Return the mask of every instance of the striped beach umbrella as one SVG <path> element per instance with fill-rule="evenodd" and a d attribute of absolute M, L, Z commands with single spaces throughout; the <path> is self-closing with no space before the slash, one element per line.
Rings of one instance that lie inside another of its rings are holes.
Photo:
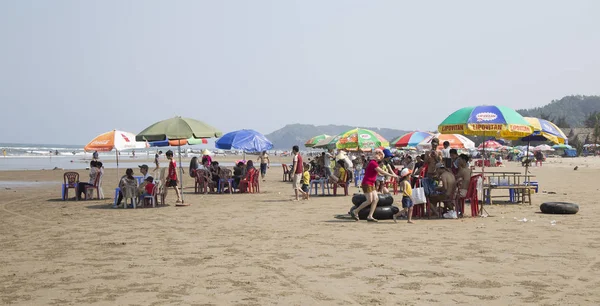
<path fill-rule="evenodd" d="M 478 146 L 478 149 L 481 150 L 485 148 L 487 150 L 498 150 L 502 148 L 503 146 L 503 145 L 496 141 L 492 140 L 488 140 Z"/>
<path fill-rule="evenodd" d="M 357 128 L 348 131 L 342 134 L 341 135 L 336 145 L 338 149 L 356 150 L 365 151 L 370 151 L 373 149 L 383 147 L 389 147 L 389 142 L 379 134 L 373 131 L 366 129 Z"/>
<path fill-rule="evenodd" d="M 533 133 L 533 129 L 530 123 L 516 111 L 510 108 L 502 106 L 495 106 L 484 105 L 480 106 L 474 106 L 462 108 L 449 115 L 438 127 L 438 131 L 443 134 L 458 134 L 467 135 L 492 136 L 508 139 L 516 139 L 528 136 Z"/>
<path fill-rule="evenodd" d="M 423 140 L 422 142 L 417 145 L 417 148 L 423 150 L 431 150 L 431 142 L 433 138 L 439 138 L 439 145 L 437 149 L 443 149 L 443 143 L 447 140 L 450 144 L 450 148 L 459 149 L 475 149 L 475 143 L 469 139 L 462 135 L 458 134 L 441 134 L 437 133 L 439 134 L 432 135 Z"/>
<path fill-rule="evenodd" d="M 530 123 L 533 128 L 533 133 L 521 139 L 521 140 L 526 141 L 544 141 L 548 140 L 554 143 L 559 144 L 563 144 L 567 141 L 567 137 L 561 129 L 553 123 L 547 120 L 531 117 L 525 117 L 526 121 Z"/>
<path fill-rule="evenodd" d="M 323 134 L 319 135 L 318 135 L 311 138 L 309 140 L 305 142 L 305 147 L 309 147 L 309 148 L 313 147 L 320 141 L 328 137 L 329 137 L 329 135 Z"/>
<path fill-rule="evenodd" d="M 390 146 L 398 148 L 409 147 L 407 146 L 414 147 L 416 146 L 426 138 L 434 134 L 428 132 L 413 131 L 405 134 L 396 138 L 390 141 Z"/>

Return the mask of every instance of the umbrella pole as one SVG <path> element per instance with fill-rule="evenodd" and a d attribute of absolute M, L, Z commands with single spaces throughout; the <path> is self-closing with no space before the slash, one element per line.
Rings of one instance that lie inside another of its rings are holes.
<path fill-rule="evenodd" d="M 119 179 L 119 158 L 118 151 L 119 150 L 115 149 L 116 156 L 117 172 L 117 178 Z M 118 183 L 120 183 L 120 182 L 118 179 Z"/>
<path fill-rule="evenodd" d="M 182 205 L 184 203 L 183 186 L 183 175 L 181 155 L 181 141 L 179 138 L 178 143 L 179 163 L 180 181 L 180 189 Z"/>

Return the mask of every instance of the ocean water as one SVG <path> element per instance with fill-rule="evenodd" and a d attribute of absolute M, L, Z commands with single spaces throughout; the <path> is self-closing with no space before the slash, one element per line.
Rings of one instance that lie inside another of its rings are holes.
<path fill-rule="evenodd" d="M 81 145 L 26 144 L 0 143 L 0 170 L 50 170 L 55 168 L 80 170 L 88 168 L 92 157 L 92 153 L 86 153 Z M 153 167 L 154 154 L 159 150 L 165 152 L 170 149 L 174 151 L 177 156 L 177 148 L 164 147 L 160 148 L 154 148 L 135 150 L 135 158 L 131 151 L 122 151 L 119 155 L 119 168 L 137 168 L 138 165 L 147 164 L 151 167 Z M 109 152 L 99 152 L 99 159 L 102 161 L 105 168 L 117 168 L 116 155 L 115 151 Z M 186 146 L 182 148 L 182 156 L 187 157 L 200 156 L 200 151 L 204 148 L 197 146 Z M 166 166 L 166 160 L 163 154 L 161 164 Z M 223 166 L 232 167 L 233 163 L 222 163 Z M 208 149 L 215 152 L 215 149 L 210 148 Z M 241 156 L 240 152 L 235 152 L 236 154 Z M 233 152 L 227 152 L 229 156 Z M 188 165 L 184 162 L 184 168 Z M 275 152 L 269 152 L 271 155 Z"/>

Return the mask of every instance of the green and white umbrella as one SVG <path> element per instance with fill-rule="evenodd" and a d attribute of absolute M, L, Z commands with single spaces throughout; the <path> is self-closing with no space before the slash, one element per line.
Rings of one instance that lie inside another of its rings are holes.
<path fill-rule="evenodd" d="M 176 117 L 160 121 L 151 125 L 136 135 L 136 141 L 161 141 L 165 140 L 174 141 L 179 141 L 178 145 L 180 173 L 179 179 L 180 183 L 182 203 L 183 203 L 183 175 L 181 161 L 181 145 L 190 139 L 200 140 L 205 138 L 220 137 L 223 133 L 219 130 L 203 122 L 189 118 L 183 118 L 178 116 Z"/>
<path fill-rule="evenodd" d="M 328 137 L 329 137 L 329 135 L 323 134 L 319 135 L 318 135 L 311 138 L 307 141 L 305 143 L 305 147 L 309 147 L 310 148 L 315 146 L 319 141 L 323 140 Z"/>

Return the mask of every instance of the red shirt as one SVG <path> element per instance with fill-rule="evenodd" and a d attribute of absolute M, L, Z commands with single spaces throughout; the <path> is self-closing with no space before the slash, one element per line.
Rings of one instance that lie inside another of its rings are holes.
<path fill-rule="evenodd" d="M 299 152 L 296 156 L 295 161 L 296 159 L 296 169 L 295 174 L 302 174 L 303 172 L 303 161 L 301 156 Z"/>
<path fill-rule="evenodd" d="M 168 177 L 170 180 L 177 180 L 176 165 L 176 164 L 175 160 L 171 160 L 169 164 L 169 168 Z"/>
<path fill-rule="evenodd" d="M 370 160 L 366 168 L 365 169 L 365 173 L 362 182 L 363 185 L 374 186 L 377 177 L 377 173 L 376 168 L 379 167 L 377 161 L 373 160 Z"/>
<path fill-rule="evenodd" d="M 153 189 L 155 185 L 156 184 L 150 183 L 149 183 L 145 185 L 145 189 L 148 194 L 152 195 Z"/>

